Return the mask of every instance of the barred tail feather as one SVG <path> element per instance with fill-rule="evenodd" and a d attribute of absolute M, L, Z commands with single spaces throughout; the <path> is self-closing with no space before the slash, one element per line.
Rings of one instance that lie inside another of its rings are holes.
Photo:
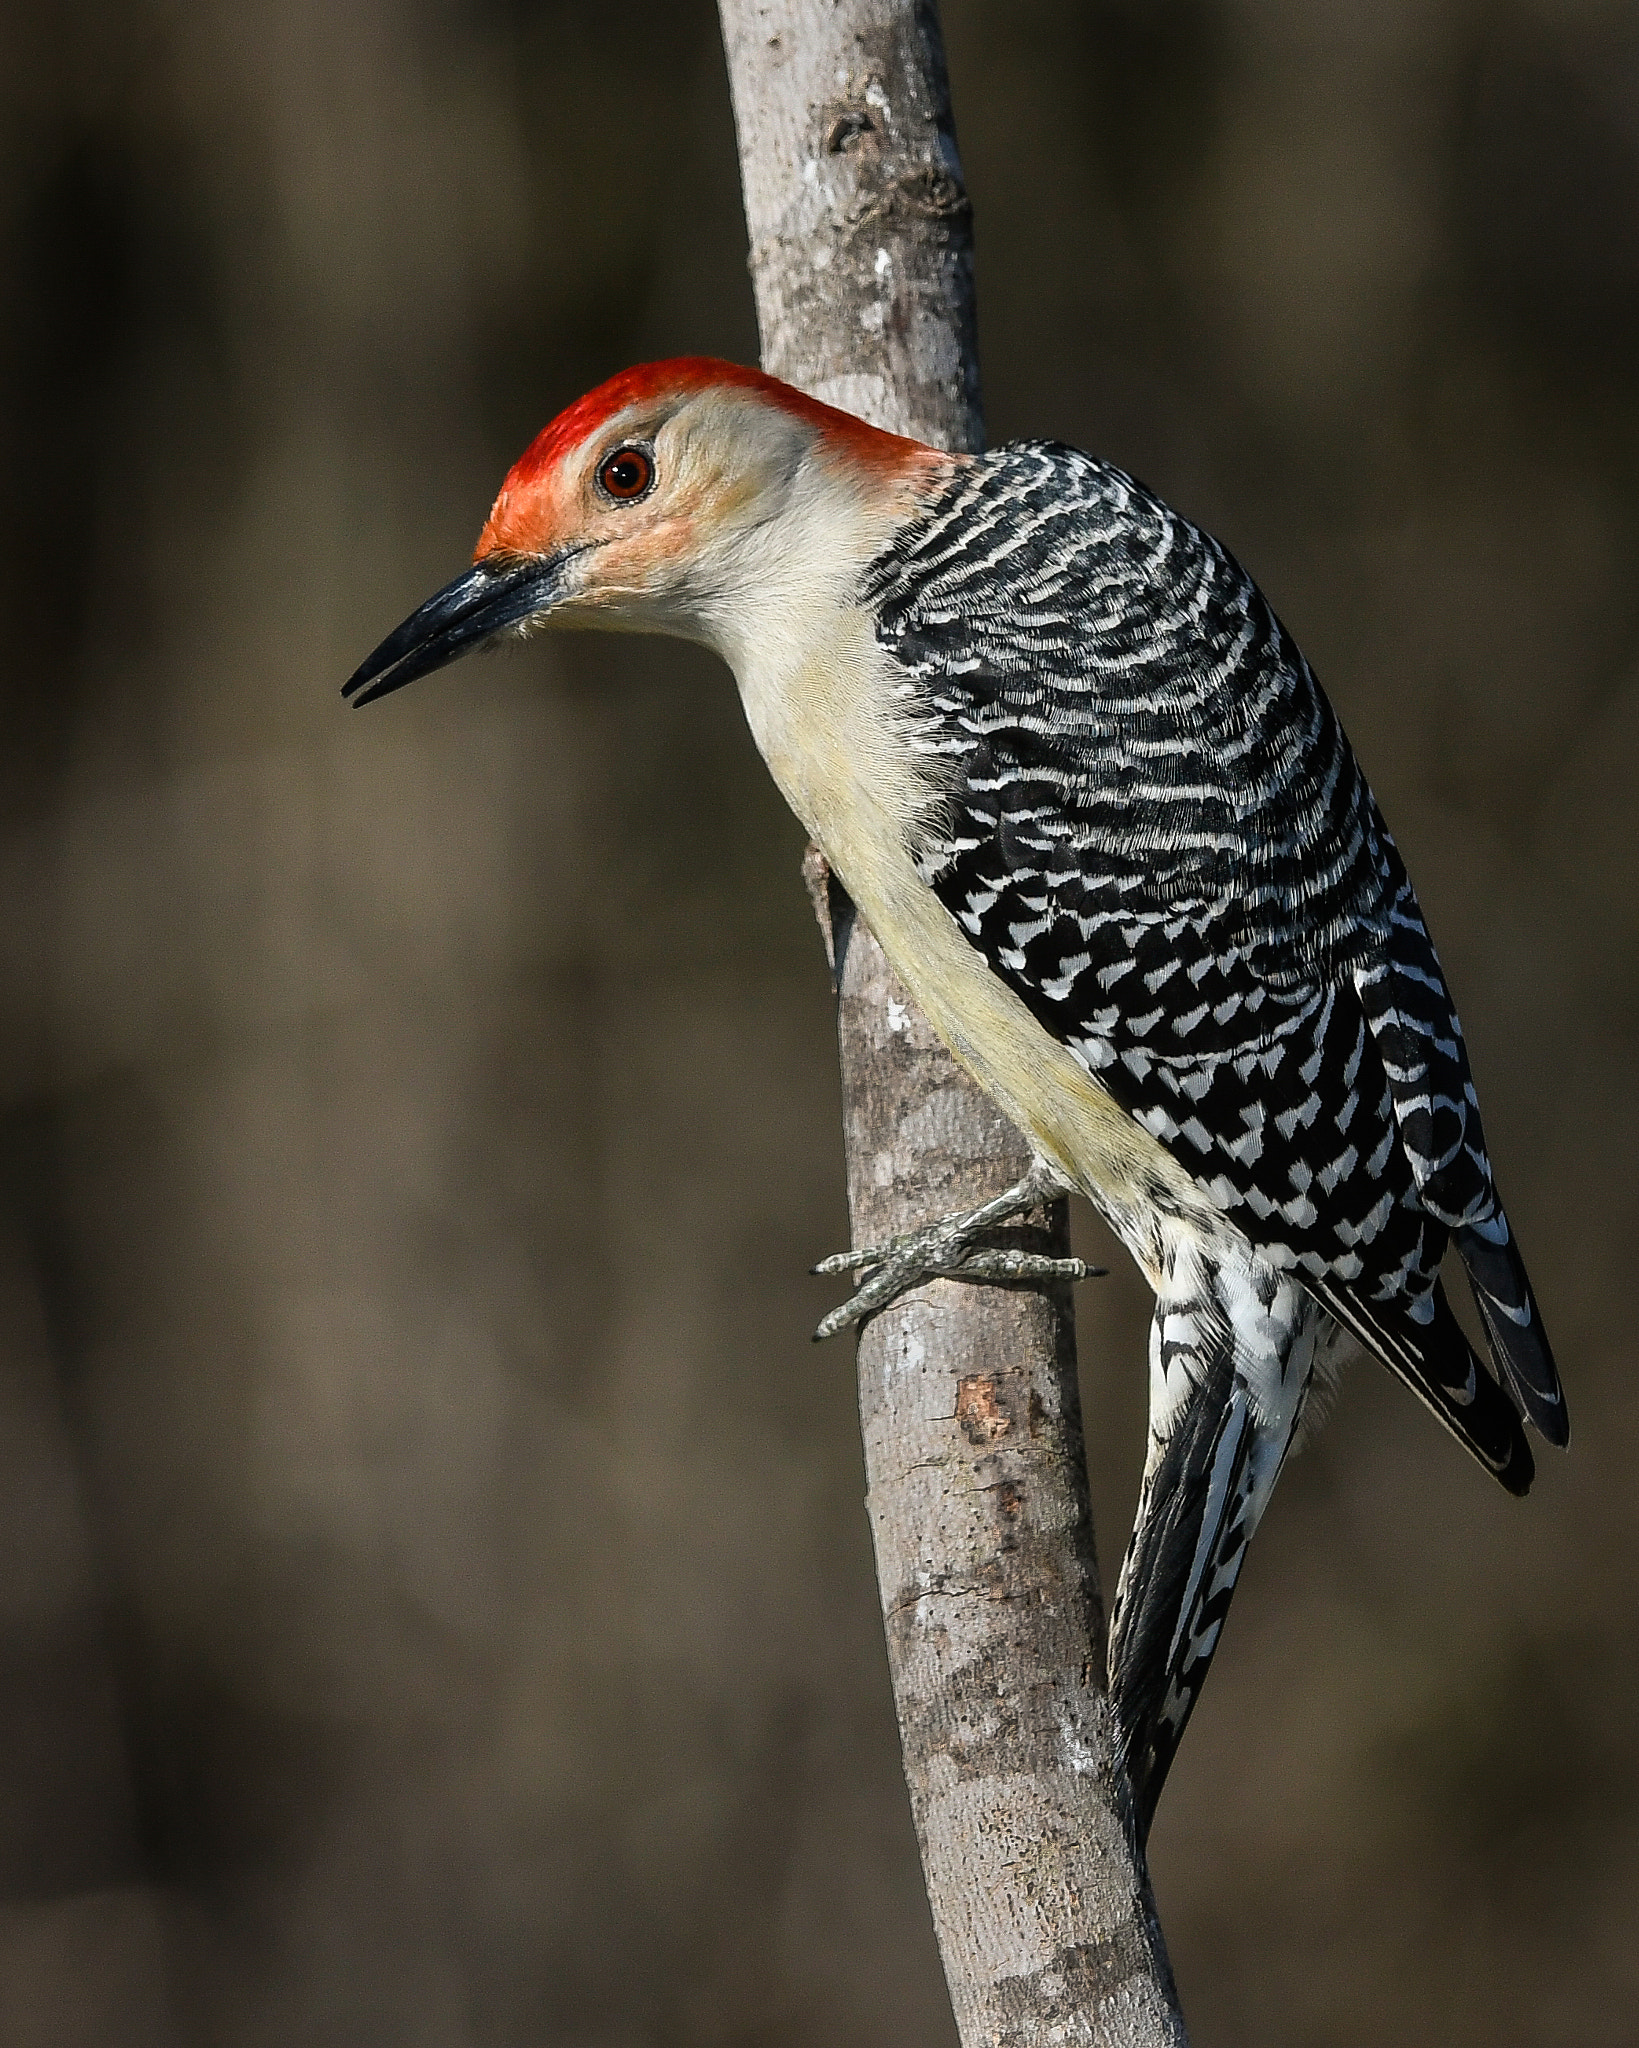
<path fill-rule="evenodd" d="M 1109 1651 L 1110 1680 L 1140 1843 L 1148 1833 L 1162 1788 L 1213 1655 L 1249 1538 L 1247 1466 L 1253 1426 L 1245 1388 L 1235 1388 L 1232 1363 L 1226 1348 L 1197 1388 L 1147 1478 L 1112 1611 Z"/>
<path fill-rule="evenodd" d="M 1215 1653 L 1242 1563 L 1299 1425 L 1317 1365 L 1327 1371 L 1337 1326 L 1290 1276 L 1220 1245 L 1198 1242 L 1172 1245 L 1152 1327 L 1151 1443 L 1138 1514 L 1113 1603 L 1110 1633 L 1110 1686 L 1122 1740 L 1139 1842 L 1146 1836 L 1172 1760 Z"/>

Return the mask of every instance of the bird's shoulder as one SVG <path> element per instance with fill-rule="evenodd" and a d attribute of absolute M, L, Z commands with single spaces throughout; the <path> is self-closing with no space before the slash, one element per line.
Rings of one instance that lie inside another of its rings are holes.
<path fill-rule="evenodd" d="M 1060 442 L 1016 441 L 961 465 L 867 568 L 861 597 L 875 612 L 878 634 L 909 665 L 935 670 L 949 665 L 990 681 L 1073 685 L 1077 677 L 1113 676 L 1135 661 L 1154 674 L 1176 650 L 1197 658 L 1204 644 L 1233 642 L 1248 605 L 1262 602 L 1251 580 L 1225 548 L 1120 467 Z M 1100 626 L 1096 644 L 1069 628 L 1084 624 L 1091 608 Z"/>
<path fill-rule="evenodd" d="M 1044 887 L 1071 910 L 1185 916 L 1219 954 L 1237 946 L 1259 978 L 1277 985 L 1340 969 L 1383 938 L 1400 878 L 1393 848 L 1342 728 L 1302 653 L 1250 576 L 1227 549 L 1117 467 L 1054 442 L 1015 443 L 968 464 L 868 568 L 862 594 L 932 791 L 918 863 L 970 930 L 997 882 L 1034 900 Z"/>

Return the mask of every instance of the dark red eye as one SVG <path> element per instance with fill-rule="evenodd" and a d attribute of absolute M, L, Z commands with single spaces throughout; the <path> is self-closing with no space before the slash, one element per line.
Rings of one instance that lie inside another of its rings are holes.
<path fill-rule="evenodd" d="M 604 459 L 597 473 L 599 485 L 608 496 L 618 501 L 632 501 L 642 496 L 652 487 L 655 472 L 653 458 L 645 448 L 626 445 Z"/>

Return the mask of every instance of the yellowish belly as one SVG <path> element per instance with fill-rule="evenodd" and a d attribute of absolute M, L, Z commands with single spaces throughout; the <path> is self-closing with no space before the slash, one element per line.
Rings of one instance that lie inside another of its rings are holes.
<path fill-rule="evenodd" d="M 1224 1219 L 1168 1152 L 1126 1113 L 993 972 L 914 868 L 906 842 L 928 793 L 918 784 L 910 732 L 894 711 L 904 678 L 885 666 L 864 612 L 831 611 L 805 625 L 803 658 L 792 671 L 753 664 L 738 673 L 752 734 L 783 793 L 818 843 L 938 1035 L 1044 1157 L 1096 1203 L 1153 1282 L 1165 1216 L 1186 1218 L 1214 1233 L 1224 1229 Z"/>

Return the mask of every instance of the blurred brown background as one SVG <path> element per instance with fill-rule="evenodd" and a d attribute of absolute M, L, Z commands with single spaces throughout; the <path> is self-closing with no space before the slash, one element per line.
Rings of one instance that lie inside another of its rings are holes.
<path fill-rule="evenodd" d="M 711 6 L 498 0 L 13 1 L 0 17 L 0 577 L 0 2040 L 9 2048 L 947 2045 L 953 2042 L 900 1781 L 868 1549 L 849 1351 L 807 1342 L 829 1294 L 804 1269 L 845 1231 L 828 989 L 796 871 L 801 840 L 754 757 L 726 674 L 663 643 L 551 642 L 458 669 L 355 718 L 336 688 L 381 633 L 461 566 L 504 466 L 557 407 L 626 361 L 690 350 L 755 355 L 726 87 Z M 945 0 L 954 90 L 977 228 L 991 433 L 1053 432 L 1119 458 L 1229 540 L 1267 587 L 1336 697 L 1404 847 L 1463 1007 L 1495 1153 L 1570 1385 L 1576 1440 L 1523 1506 L 1506 1500 L 1380 1372 L 1357 1369 L 1328 1432 L 1285 1478 L 1157 1826 L 1158 1894 L 1198 2044 L 1623 2044 L 1639 2037 L 1634 1271 L 1639 931 L 1639 15 L 1595 0 Z M 1144 1289 L 1127 1270 L 1081 1294 L 1089 1435 L 1107 1571 L 1123 1545 L 1142 1447 Z"/>

